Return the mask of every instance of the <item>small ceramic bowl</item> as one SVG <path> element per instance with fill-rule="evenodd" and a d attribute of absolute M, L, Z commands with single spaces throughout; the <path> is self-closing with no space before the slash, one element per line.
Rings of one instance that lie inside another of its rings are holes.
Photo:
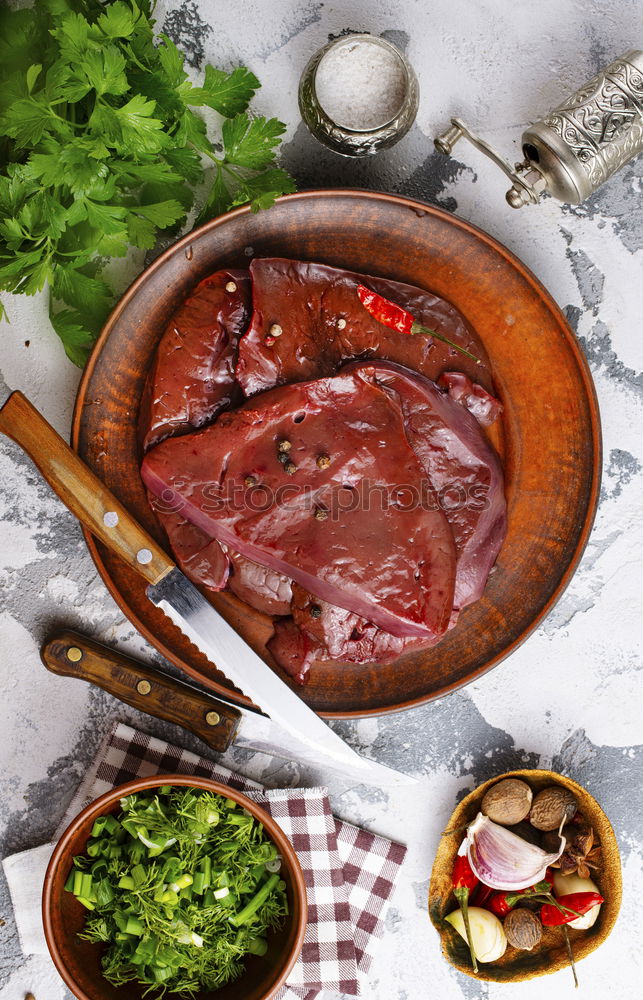
<path fill-rule="evenodd" d="M 204 778 L 182 775 L 158 775 L 132 781 L 108 792 L 87 806 L 72 822 L 63 834 L 53 854 L 46 873 L 43 892 L 43 923 L 48 947 L 59 974 L 78 1000 L 140 1000 L 146 987 L 130 984 L 116 989 L 103 977 L 100 964 L 102 946 L 80 940 L 77 935 L 84 923 L 86 911 L 64 887 L 75 856 L 84 852 L 94 822 L 99 816 L 120 811 L 121 797 L 164 785 L 187 786 L 205 790 L 233 799 L 260 822 L 282 857 L 281 875 L 286 883 L 289 911 L 284 928 L 270 935 L 268 953 L 264 957 L 248 956 L 245 973 L 241 977 L 216 991 L 217 1000 L 270 1000 L 284 984 L 301 950 L 306 927 L 307 908 L 305 884 L 300 864 L 286 835 L 266 811 L 238 791 Z M 214 995 L 204 992 L 196 995 L 195 1000 Z"/>
<path fill-rule="evenodd" d="M 614 832 L 608 819 L 594 798 L 580 785 L 565 776 L 545 770 L 518 770 L 497 776 L 481 785 L 465 797 L 452 814 L 439 844 L 431 876 L 429 892 L 429 916 L 441 938 L 443 955 L 452 966 L 475 979 L 496 982 L 519 982 L 558 971 L 570 965 L 564 935 L 560 928 L 544 928 L 540 945 L 531 951 L 521 951 L 509 946 L 503 957 L 496 962 L 480 964 L 478 974 L 473 971 L 468 946 L 462 938 L 443 918 L 458 906 L 452 891 L 451 876 L 456 855 L 464 835 L 464 827 L 477 816 L 484 793 L 493 785 L 505 778 L 518 778 L 527 782 L 535 793 L 550 785 L 559 785 L 570 790 L 577 799 L 578 807 L 594 830 L 596 842 L 601 846 L 600 867 L 591 873 L 591 878 L 598 886 L 605 899 L 593 928 L 586 930 L 567 929 L 575 962 L 579 961 L 598 948 L 610 934 L 620 909 L 622 890 L 620 857 Z"/>

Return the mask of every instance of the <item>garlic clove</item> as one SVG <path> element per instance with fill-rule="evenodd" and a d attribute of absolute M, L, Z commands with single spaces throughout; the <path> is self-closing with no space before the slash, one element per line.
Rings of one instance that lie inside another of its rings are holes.
<path fill-rule="evenodd" d="M 473 949 L 479 962 L 483 963 L 496 961 L 504 955 L 507 945 L 506 937 L 500 920 L 490 911 L 477 907 L 469 907 L 468 911 L 471 931 Z M 468 944 L 467 934 L 461 910 L 455 910 L 444 919 L 458 932 Z"/>
<path fill-rule="evenodd" d="M 554 875 L 554 893 L 558 896 L 584 892 L 601 892 L 593 880 L 573 874 L 565 875 L 557 871 Z M 597 920 L 602 904 L 598 904 L 585 914 L 570 922 L 567 926 L 579 930 L 586 930 L 591 928 Z"/>
<path fill-rule="evenodd" d="M 570 922 L 567 926 L 579 930 L 586 930 L 591 928 L 597 920 L 602 904 L 599 903 L 583 915 Z"/>
<path fill-rule="evenodd" d="M 558 852 L 549 853 L 517 836 L 505 827 L 495 823 L 480 812 L 468 828 L 466 838 L 468 859 L 475 874 L 484 884 L 500 890 L 511 891 L 526 888 L 542 880 L 548 867 L 560 857 L 567 842 L 561 835 Z"/>
<path fill-rule="evenodd" d="M 565 875 L 555 871 L 554 876 L 554 892 L 558 896 L 566 895 L 583 892 L 600 892 L 599 888 L 593 880 L 589 878 L 583 878 L 574 874 L 569 874 Z"/>

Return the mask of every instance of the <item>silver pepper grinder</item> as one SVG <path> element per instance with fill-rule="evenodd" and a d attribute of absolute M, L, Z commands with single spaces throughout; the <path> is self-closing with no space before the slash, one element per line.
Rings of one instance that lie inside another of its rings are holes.
<path fill-rule="evenodd" d="M 434 140 L 437 150 L 448 155 L 460 138 L 464 137 L 499 166 L 514 184 L 505 195 L 509 205 L 515 208 L 537 203 L 545 191 L 562 202 L 580 204 L 613 174 L 643 150 L 643 51 L 630 50 L 607 67 L 541 120 L 527 128 L 522 136 L 522 148 L 525 159 L 513 167 L 491 146 L 468 128 L 460 118 L 451 118 L 452 126 Z"/>

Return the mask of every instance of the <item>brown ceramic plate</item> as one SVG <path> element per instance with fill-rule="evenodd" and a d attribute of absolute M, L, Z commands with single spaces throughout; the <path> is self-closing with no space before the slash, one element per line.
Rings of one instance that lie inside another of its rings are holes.
<path fill-rule="evenodd" d="M 210 223 L 171 246 L 131 286 L 110 317 L 88 363 L 78 392 L 72 438 L 76 450 L 148 530 L 163 540 L 146 501 L 138 466 L 136 426 L 141 391 L 156 345 L 172 312 L 202 278 L 222 266 L 247 266 L 250 257 L 276 255 L 316 261 L 409 282 L 441 295 L 459 308 L 486 344 L 504 414 L 494 440 L 504 461 L 509 515 L 508 535 L 482 599 L 462 613 L 456 626 L 435 649 L 410 654 L 390 665 L 318 665 L 299 694 L 317 711 L 330 717 L 359 716 L 398 710 L 439 697 L 484 673 L 515 649 L 547 614 L 571 578 L 587 540 L 593 520 L 599 487 L 600 429 L 594 389 L 584 357 L 560 310 L 525 266 L 488 235 L 436 208 L 396 196 L 357 191 L 313 191 L 284 197 L 271 210 L 255 214 L 240 208 Z M 137 574 L 87 534 L 87 542 L 100 574 L 117 602 L 139 631 L 168 659 L 218 692 L 229 695 L 230 684 L 145 597 L 145 584 Z M 271 633 L 270 620 L 225 592 L 212 601 L 258 653 L 271 662 L 264 645 Z"/>
<path fill-rule="evenodd" d="M 478 814 L 483 796 L 488 788 L 503 779 L 511 777 L 525 780 L 535 793 L 550 785 L 556 784 L 566 787 L 575 795 L 581 811 L 594 829 L 596 841 L 601 845 L 601 867 L 590 875 L 605 899 L 593 928 L 583 931 L 569 928 L 568 932 L 575 962 L 580 961 L 601 945 L 611 933 L 620 909 L 622 894 L 622 880 L 619 850 L 612 826 L 596 800 L 581 786 L 570 778 L 545 770 L 519 770 L 503 774 L 484 783 L 464 798 L 450 818 L 447 830 L 460 831 L 454 834 L 446 833 L 442 836 L 432 871 L 429 892 L 429 915 L 441 938 L 443 953 L 448 962 L 460 971 L 476 979 L 499 982 L 518 982 L 558 971 L 570 965 L 563 934 L 559 928 L 545 928 L 541 944 L 530 952 L 517 950 L 509 946 L 499 962 L 479 964 L 479 972 L 474 974 L 467 944 L 444 920 L 445 916 L 458 906 L 451 889 L 451 875 L 457 851 L 463 838 L 463 828 Z"/>
<path fill-rule="evenodd" d="M 102 946 L 78 939 L 78 933 L 84 925 L 87 912 L 71 893 L 63 891 L 74 857 L 83 853 L 94 823 L 99 816 L 118 812 L 122 796 L 169 784 L 200 788 L 233 799 L 262 823 L 267 835 L 275 844 L 282 858 L 281 876 L 285 881 L 290 913 L 283 928 L 270 934 L 268 953 L 261 958 L 249 956 L 242 977 L 216 991 L 217 1000 L 238 1000 L 242 988 L 244 1000 L 270 1000 L 284 984 L 302 948 L 307 920 L 307 900 L 303 874 L 297 857 L 286 835 L 267 812 L 240 792 L 205 778 L 182 775 L 157 775 L 134 780 L 109 791 L 88 805 L 70 824 L 57 844 L 46 872 L 43 891 L 43 924 L 48 948 L 58 971 L 77 1000 L 142 1000 L 144 988 L 132 984 L 117 989 L 104 979 L 100 964 Z M 211 991 L 197 994 L 195 1000 L 215 996 Z"/>

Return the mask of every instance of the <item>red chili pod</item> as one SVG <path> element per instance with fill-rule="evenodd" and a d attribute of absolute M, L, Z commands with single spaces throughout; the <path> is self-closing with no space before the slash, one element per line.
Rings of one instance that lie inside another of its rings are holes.
<path fill-rule="evenodd" d="M 374 292 L 360 283 L 357 287 L 357 294 L 362 304 L 372 317 L 383 325 L 400 333 L 410 335 L 422 334 L 439 340 L 468 357 L 480 365 L 480 360 L 464 348 L 433 330 L 426 327 L 415 321 L 414 317 L 408 311 Z"/>
<path fill-rule="evenodd" d="M 488 909 L 497 916 L 501 918 L 507 915 L 511 910 L 515 904 L 508 903 L 507 898 L 507 893 L 503 891 L 498 891 L 493 893 L 493 894 L 488 901 L 486 907 Z"/>
<path fill-rule="evenodd" d="M 454 888 L 465 888 L 469 890 L 473 889 L 478 885 L 479 881 L 472 869 L 470 863 L 466 854 L 457 855 L 452 874 L 452 883 Z"/>
<path fill-rule="evenodd" d="M 579 917 L 584 915 L 595 906 L 604 902 L 604 898 L 597 892 L 582 892 L 565 895 L 557 898 L 554 903 L 548 903 L 543 905 L 540 912 L 540 916 L 543 926 L 560 926 L 570 923 Z"/>

